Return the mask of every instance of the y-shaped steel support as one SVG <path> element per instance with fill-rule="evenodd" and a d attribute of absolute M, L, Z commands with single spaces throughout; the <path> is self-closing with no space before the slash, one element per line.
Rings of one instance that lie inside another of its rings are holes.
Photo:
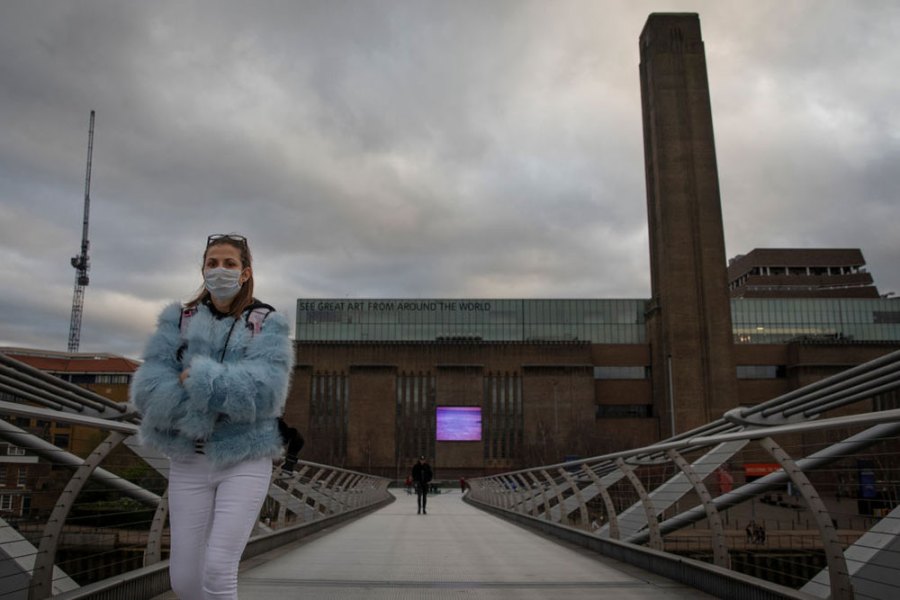
<path fill-rule="evenodd" d="M 544 468 L 539 473 L 545 478 L 557 499 L 557 506 L 562 507 L 564 500 L 562 493 L 562 486 L 557 485 L 555 481 Z M 545 512 L 547 520 L 552 520 L 552 512 L 549 506 L 545 506 Z M 561 524 L 565 524 L 561 517 L 559 522 Z"/>
<path fill-rule="evenodd" d="M 310 468 L 308 465 L 304 465 L 299 472 L 295 472 L 290 478 L 286 480 L 286 486 L 285 491 L 289 496 L 293 496 L 293 492 L 300 484 L 301 479 L 303 476 Z M 277 523 L 279 528 L 284 526 L 286 522 L 288 508 L 286 502 L 281 502 L 279 508 Z M 302 519 L 303 515 L 297 513 L 297 517 Z"/>
<path fill-rule="evenodd" d="M 92 473 L 112 450 L 129 435 L 113 431 L 94 450 L 75 472 L 58 499 L 50 516 L 43 534 L 36 559 L 29 591 L 29 600 L 42 600 L 52 595 L 52 576 L 57 548 L 65 521 L 79 493 Z"/>
<path fill-rule="evenodd" d="M 791 457 L 770 437 L 759 439 L 760 445 L 777 461 L 799 491 L 816 520 L 825 552 L 829 575 L 832 600 L 852 600 L 854 595 L 848 569 L 841 544 L 838 539 L 836 530 L 826 506 L 804 472 L 799 468 Z"/>
<path fill-rule="evenodd" d="M 537 516 L 537 510 L 538 504 L 535 499 L 535 495 L 527 478 L 521 474 L 516 474 L 512 477 L 518 482 L 518 486 L 521 490 L 522 504 L 522 512 L 524 513 L 530 511 L 532 516 Z M 530 510 L 528 507 L 530 502 Z"/>
<path fill-rule="evenodd" d="M 579 507 L 581 523 L 583 528 L 590 529 L 590 525 L 587 507 L 580 489 L 571 474 L 563 468 L 559 468 L 558 471 L 563 478 L 567 481 L 578 503 Z M 561 511 L 561 520 L 564 516 Z"/>
<path fill-rule="evenodd" d="M 154 515 L 148 535 L 148 540 L 144 555 L 143 566 L 149 566 L 160 561 L 162 556 L 161 548 L 163 535 L 168 512 L 168 486 L 161 498 Z"/>
<path fill-rule="evenodd" d="M 664 547 L 660 533 L 659 526 L 653 506 L 652 502 L 636 474 L 633 467 L 628 466 L 622 458 L 618 458 L 615 463 L 632 485 L 638 494 L 647 518 L 648 530 L 650 536 L 649 543 L 650 547 L 657 550 L 663 551 Z"/>
<path fill-rule="evenodd" d="M 609 537 L 616 540 L 620 539 L 620 533 L 618 523 L 618 518 L 613 501 L 606 488 L 599 477 L 586 463 L 582 465 L 582 471 L 586 473 L 593 481 L 603 500 L 607 513 L 609 521 Z"/>
<path fill-rule="evenodd" d="M 712 497 L 702 480 L 690 464 L 675 449 L 670 449 L 665 452 L 687 478 L 701 502 L 705 510 L 712 534 L 712 543 L 715 565 L 725 568 L 730 569 L 730 561 L 724 528 L 721 518 L 712 501 Z"/>
<path fill-rule="evenodd" d="M 532 480 L 534 484 L 535 488 L 539 489 L 544 510 L 545 517 L 548 521 L 550 518 L 549 509 L 549 505 L 545 491 L 545 487 L 543 483 L 537 478 L 533 472 L 529 471 L 527 473 Z"/>

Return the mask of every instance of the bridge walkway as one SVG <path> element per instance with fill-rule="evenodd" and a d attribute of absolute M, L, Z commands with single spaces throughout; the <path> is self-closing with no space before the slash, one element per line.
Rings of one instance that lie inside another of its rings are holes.
<path fill-rule="evenodd" d="M 459 490 L 428 497 L 428 515 L 416 515 L 416 497 L 396 489 L 395 502 L 360 519 L 314 535 L 299 542 L 243 562 L 239 580 L 239 597 L 250 600 L 331 599 L 508 599 L 596 599 L 600 594 L 620 600 L 656 600 L 713 598 L 697 590 L 530 531 L 463 503 Z M 154 600 L 174 600 L 174 594 L 167 593 Z"/>

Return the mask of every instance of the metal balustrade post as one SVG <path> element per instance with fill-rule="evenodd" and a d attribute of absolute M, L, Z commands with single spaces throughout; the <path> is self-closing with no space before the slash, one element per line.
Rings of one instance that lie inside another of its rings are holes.
<path fill-rule="evenodd" d="M 609 526 L 609 539 L 620 540 L 620 532 L 618 522 L 618 516 L 613 501 L 606 488 L 603 484 L 599 476 L 584 462 L 582 469 L 593 481 L 599 492 L 603 501 L 607 512 Z"/>
<path fill-rule="evenodd" d="M 510 490 L 510 482 L 502 475 L 497 477 L 499 494 L 498 498 L 499 506 L 504 508 L 508 508 L 508 502 Z"/>
<path fill-rule="evenodd" d="M 518 494 L 518 485 L 515 479 L 511 477 L 503 479 L 505 485 L 504 508 L 515 510 L 516 501 Z"/>
<path fill-rule="evenodd" d="M 346 472 L 338 476 L 332 489 L 333 498 L 337 505 L 336 508 L 346 509 L 349 505 L 349 497 L 346 493 L 346 483 L 351 477 L 352 473 Z"/>
<path fill-rule="evenodd" d="M 712 501 L 712 497 L 703 481 L 684 457 L 674 449 L 669 449 L 666 453 L 673 462 L 684 474 L 692 485 L 695 492 L 698 496 L 705 510 L 712 535 L 712 545 L 715 564 L 724 568 L 730 568 L 730 557 L 728 551 L 727 542 L 721 517 Z"/>
<path fill-rule="evenodd" d="M 94 450 L 75 472 L 60 495 L 48 520 L 42 536 L 32 575 L 28 596 L 28 600 L 42 600 L 52 596 L 52 577 L 56 554 L 65 521 L 80 491 L 89 479 L 91 474 L 99 465 L 128 435 L 120 432 L 111 432 Z"/>
<path fill-rule="evenodd" d="M 316 513 L 316 518 L 320 517 L 318 506 L 319 508 L 319 502 L 313 493 L 313 489 L 319 479 L 328 470 L 324 467 L 320 467 L 310 480 L 302 493 L 300 499 L 302 503 L 306 504 L 308 499 L 312 501 L 312 511 Z"/>
<path fill-rule="evenodd" d="M 324 501 L 320 503 L 325 510 L 324 514 L 328 514 L 328 512 L 334 513 L 335 511 L 333 503 L 334 501 L 331 492 L 331 482 L 336 476 L 338 472 L 330 469 L 329 474 L 320 483 L 320 488 L 319 493 Z"/>
<path fill-rule="evenodd" d="M 540 491 L 542 494 L 543 486 L 539 489 L 535 487 L 534 482 L 527 480 L 524 475 L 520 475 L 519 477 L 528 492 L 528 500 L 531 504 L 531 508 L 530 512 L 532 517 L 537 517 L 539 513 L 538 512 L 540 505 L 537 500 L 538 494 Z"/>
<path fill-rule="evenodd" d="M 484 502 L 493 505 L 493 481 L 490 479 L 485 479 L 478 482 L 478 490 L 476 494 L 479 499 Z"/>
<path fill-rule="evenodd" d="M 504 486 L 501 479 L 494 477 L 496 478 L 492 478 L 493 486 L 493 505 L 499 507 L 503 507 L 503 502 Z"/>
<path fill-rule="evenodd" d="M 360 474 L 351 474 L 345 486 L 348 495 L 346 503 L 348 507 L 353 508 L 360 506 L 363 499 L 363 489 L 359 487 L 360 482 L 365 478 Z"/>
<path fill-rule="evenodd" d="M 493 506 L 498 506 L 496 499 L 496 493 L 495 489 L 496 483 L 493 477 L 485 480 L 482 490 L 483 500 L 489 504 Z"/>
<path fill-rule="evenodd" d="M 652 549 L 663 551 L 664 547 L 660 533 L 659 526 L 653 506 L 652 502 L 640 480 L 634 472 L 634 468 L 626 464 L 622 458 L 618 458 L 615 463 L 623 473 L 637 493 L 646 514 L 649 534 L 650 534 L 649 545 Z"/>
<path fill-rule="evenodd" d="M 514 482 L 516 487 L 516 495 L 515 510 L 523 514 L 527 512 L 526 505 L 529 498 L 529 487 L 526 482 L 515 474 L 509 475 Z"/>
<path fill-rule="evenodd" d="M 506 496 L 508 485 L 503 476 L 498 476 L 494 478 L 496 496 L 495 505 L 502 508 L 505 507 L 506 501 Z"/>
<path fill-rule="evenodd" d="M 540 492 L 542 504 L 544 508 L 545 512 L 545 519 L 549 521 L 549 505 L 546 494 L 544 485 L 536 476 L 532 471 L 528 471 L 527 474 L 532 481 L 535 488 L 537 488 Z M 535 512 L 536 516 L 539 513 Z"/>
<path fill-rule="evenodd" d="M 564 500 L 562 494 L 561 487 L 556 484 L 554 480 L 544 468 L 540 472 L 542 476 L 546 479 L 549 485 L 557 499 L 557 507 L 562 507 Z M 553 521 L 552 511 L 548 505 L 545 508 L 546 520 Z M 560 510 L 560 518 L 559 523 L 563 524 L 563 517 Z"/>
<path fill-rule="evenodd" d="M 825 553 L 831 590 L 830 599 L 835 600 L 853 600 L 854 594 L 842 546 L 839 540 L 830 514 L 820 496 L 806 475 L 782 447 L 769 436 L 758 440 L 760 444 L 779 464 L 803 497 L 817 524 Z"/>
<path fill-rule="evenodd" d="M 160 561 L 162 557 L 162 540 L 168 513 L 168 486 L 167 486 L 154 513 L 149 532 L 147 544 L 144 554 L 143 565 L 147 567 Z"/>
<path fill-rule="evenodd" d="M 285 490 L 288 496 L 293 496 L 294 490 L 299 487 L 301 478 L 311 468 L 307 465 L 304 465 L 299 471 L 294 473 L 290 478 L 286 480 L 287 484 Z M 279 504 L 279 510 L 277 520 L 277 524 L 279 528 L 284 526 L 286 522 L 287 504 L 283 502 Z M 302 515 L 297 514 L 298 518 L 302 518 Z"/>
<path fill-rule="evenodd" d="M 579 505 L 579 511 L 581 519 L 582 527 L 590 531 L 590 520 L 585 501 L 575 480 L 567 470 L 561 467 L 557 470 L 563 478 L 568 482 Z M 563 514 L 561 512 L 561 519 L 563 518 Z"/>

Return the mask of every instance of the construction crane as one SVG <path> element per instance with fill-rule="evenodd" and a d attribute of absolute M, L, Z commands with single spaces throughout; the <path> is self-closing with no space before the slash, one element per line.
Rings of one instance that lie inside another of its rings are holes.
<path fill-rule="evenodd" d="M 76 272 L 68 342 L 68 352 L 78 352 L 80 343 L 80 335 L 84 298 L 85 287 L 89 284 L 89 267 L 90 263 L 88 254 L 89 244 L 88 235 L 90 199 L 91 168 L 95 114 L 93 109 L 90 114 L 89 134 L 85 183 L 84 202 L 83 229 L 80 255 L 71 258 L 71 263 Z"/>

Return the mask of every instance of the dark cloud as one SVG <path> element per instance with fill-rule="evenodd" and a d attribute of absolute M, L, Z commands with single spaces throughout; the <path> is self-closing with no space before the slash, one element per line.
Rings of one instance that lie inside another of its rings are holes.
<path fill-rule="evenodd" d="M 0 264 L 2 281 L 0 343 L 65 349 L 74 274 L 68 259 L 79 252 L 88 113 L 97 110 L 91 211 L 91 284 L 86 293 L 81 349 L 138 354 L 162 304 L 190 296 L 198 286 L 203 239 L 210 232 L 242 231 L 252 240 L 260 295 L 291 316 L 299 296 L 524 297 L 648 297 L 649 285 L 637 38 L 649 12 L 694 11 L 701 15 L 711 83 L 728 255 L 768 246 L 861 246 L 882 291 L 900 290 L 895 236 L 900 84 L 900 56 L 892 50 L 900 16 L 896 3 L 703 1 L 419 2 L 404 1 L 123 3 L 103 0 L 0 5 L 0 123 L 0 243 L 7 259 Z"/>

